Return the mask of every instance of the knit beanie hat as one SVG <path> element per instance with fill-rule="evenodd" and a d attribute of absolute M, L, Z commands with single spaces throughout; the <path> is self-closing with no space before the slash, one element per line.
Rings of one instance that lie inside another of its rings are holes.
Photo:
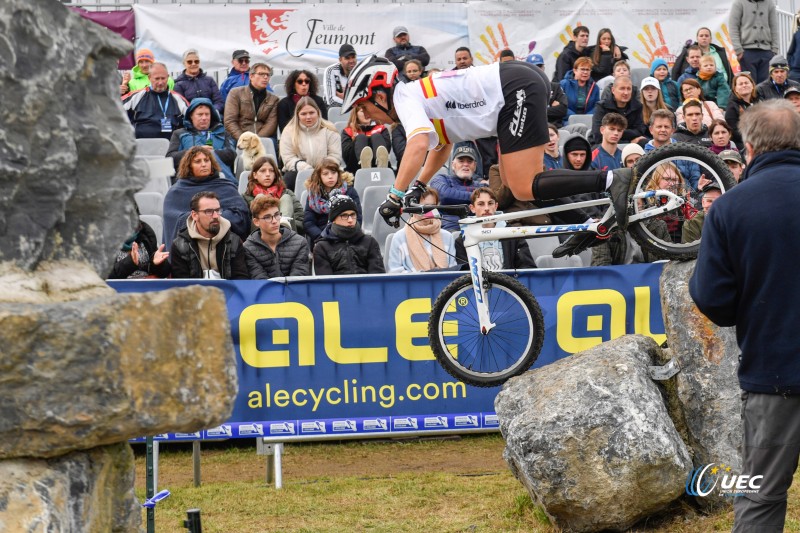
<path fill-rule="evenodd" d="M 590 151 L 587 147 L 587 141 L 579 136 L 577 136 L 567 140 L 563 147 L 563 151 L 565 154 L 574 151 L 584 151 L 588 153 Z"/>
<path fill-rule="evenodd" d="M 350 196 L 344 195 L 336 195 L 330 199 L 329 222 L 333 222 L 338 216 L 347 211 L 355 211 L 357 214 L 357 207 L 355 201 Z"/>
<path fill-rule="evenodd" d="M 788 62 L 784 56 L 780 55 L 776 55 L 769 61 L 769 71 L 770 75 L 775 69 L 789 70 Z"/>
<path fill-rule="evenodd" d="M 658 59 L 653 60 L 651 64 L 650 72 L 650 76 L 654 76 L 654 73 L 657 68 L 661 66 L 667 67 L 668 70 L 669 68 L 667 63 L 664 59 L 660 58 L 656 58 Z"/>

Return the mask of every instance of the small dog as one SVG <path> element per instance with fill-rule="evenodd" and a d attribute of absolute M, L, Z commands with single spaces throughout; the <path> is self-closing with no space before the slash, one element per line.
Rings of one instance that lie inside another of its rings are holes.
<path fill-rule="evenodd" d="M 260 138 L 254 132 L 244 132 L 240 137 L 237 144 L 237 148 L 242 149 L 243 165 L 244 170 L 251 170 L 256 160 L 267 155 L 266 150 L 263 145 Z"/>

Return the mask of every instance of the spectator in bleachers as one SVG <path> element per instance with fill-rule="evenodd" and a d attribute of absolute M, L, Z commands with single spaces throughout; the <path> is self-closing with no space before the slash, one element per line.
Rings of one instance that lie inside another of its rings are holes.
<path fill-rule="evenodd" d="M 355 173 L 359 168 L 388 167 L 391 138 L 388 128 L 383 124 L 371 119 L 363 104 L 359 104 L 352 109 L 348 124 L 341 133 L 342 154 L 348 171 Z"/>
<path fill-rule="evenodd" d="M 790 87 L 784 93 L 784 99 L 788 100 L 795 108 L 800 113 L 800 88 Z"/>
<path fill-rule="evenodd" d="M 608 113 L 618 113 L 627 119 L 627 127 L 619 142 L 638 142 L 644 139 L 647 130 L 642 118 L 643 112 L 641 103 L 632 99 L 632 82 L 629 76 L 620 76 L 614 83 L 610 97 L 598 103 L 593 114 L 592 131 L 589 140 L 593 142 L 599 142 L 601 137 L 600 128 L 604 116 Z"/>
<path fill-rule="evenodd" d="M 756 91 L 760 100 L 778 99 L 783 97 L 784 92 L 791 87 L 800 88 L 800 83 L 787 78 L 789 70 L 788 63 L 784 57 L 780 55 L 776 55 L 769 61 L 769 78 L 756 86 Z"/>
<path fill-rule="evenodd" d="M 170 255 L 172 277 L 177 278 L 229 279 L 249 279 L 244 250 L 240 237 L 232 232 L 231 222 L 222 216 L 223 211 L 220 200 L 214 191 L 203 190 L 193 195 L 187 204 L 190 210 L 182 228 L 172 243 Z"/>
<path fill-rule="evenodd" d="M 249 82 L 245 85 L 232 88 L 225 103 L 224 122 L 226 131 L 237 141 L 243 132 L 248 131 L 254 132 L 260 137 L 269 137 L 275 139 L 277 135 L 279 98 L 266 90 L 272 73 L 270 67 L 264 63 L 257 63 L 252 66 L 252 71 L 249 77 Z"/>
<path fill-rule="evenodd" d="M 607 76 L 613 75 L 613 68 L 615 63 L 621 60 L 627 60 L 628 56 L 625 53 L 626 47 L 617 45 L 611 30 L 607 28 L 603 28 L 598 33 L 596 45 L 590 48 L 588 54 L 591 59 L 593 64 L 592 73 L 592 77 L 596 82 Z"/>
<path fill-rule="evenodd" d="M 603 118 L 600 128 L 601 142 L 592 152 L 591 168 L 601 170 L 613 170 L 622 167 L 622 150 L 617 146 L 627 126 L 627 121 L 624 116 L 616 113 L 607 113 Z"/>
<path fill-rule="evenodd" d="M 415 81 L 421 78 L 424 68 L 419 60 L 415 59 L 411 59 L 406 62 L 402 70 L 406 78 L 410 81 Z"/>
<path fill-rule="evenodd" d="M 144 88 L 127 94 L 122 98 L 123 108 L 127 111 L 129 119 L 134 126 L 136 138 L 159 138 L 170 139 L 173 132 L 183 125 L 183 116 L 187 109 L 188 105 L 185 99 L 180 95 L 168 89 L 167 79 L 168 75 L 166 66 L 162 63 L 155 63 L 150 67 L 149 74 L 150 84 Z"/>
<path fill-rule="evenodd" d="M 700 61 L 700 69 L 697 75 L 697 80 L 700 84 L 705 98 L 715 102 L 719 108 L 725 109 L 731 94 L 731 91 L 722 73 L 716 71 L 716 64 L 712 56 L 703 56 Z"/>
<path fill-rule="evenodd" d="M 336 275 L 385 273 L 383 261 L 378 242 L 372 237 L 364 234 L 357 220 L 360 216 L 360 207 L 357 201 L 347 195 L 336 195 L 329 200 L 328 223 L 323 230 L 313 251 L 315 275 Z"/>
<path fill-rule="evenodd" d="M 749 73 L 739 73 L 734 75 L 732 85 L 733 89 L 731 97 L 726 108 L 724 118 L 734 131 L 733 139 L 737 144 L 741 144 L 742 140 L 738 128 L 739 121 L 742 113 L 748 108 L 759 101 L 755 84 Z"/>
<path fill-rule="evenodd" d="M 650 117 L 655 110 L 662 109 L 668 109 L 663 97 L 661 89 L 662 86 L 656 78 L 651 77 L 647 77 L 642 80 L 640 90 L 640 95 L 642 106 L 642 122 L 646 125 L 650 123 Z M 650 137 L 646 133 L 645 136 Z"/>
<path fill-rule="evenodd" d="M 551 170 L 557 168 L 561 168 L 561 160 L 559 152 L 559 129 L 557 125 L 552 123 L 548 123 L 549 141 L 547 145 L 545 145 L 544 164 L 544 170 Z"/>
<path fill-rule="evenodd" d="M 430 57 L 426 49 L 422 46 L 411 45 L 407 28 L 404 26 L 398 26 L 393 29 L 392 33 L 395 46 L 386 50 L 384 57 L 393 62 L 399 71 L 402 71 L 405 62 L 411 59 L 417 59 L 422 65 L 423 71 L 430 61 Z"/>
<path fill-rule="evenodd" d="M 672 73 L 672 80 L 678 80 L 688 66 L 687 59 L 688 50 L 692 46 L 698 46 L 702 56 L 710 56 L 715 59 L 716 70 L 724 76 L 726 83 L 732 81 L 733 73 L 727 56 L 727 52 L 724 47 L 712 43 L 712 37 L 711 30 L 706 27 L 701 27 L 697 32 L 695 42 L 688 41 L 674 63 Z"/>
<path fill-rule="evenodd" d="M 673 112 L 680 106 L 682 99 L 680 96 L 679 86 L 669 75 L 668 63 L 663 58 L 657 58 L 651 63 L 650 76 L 659 81 L 662 97 L 667 107 Z"/>
<path fill-rule="evenodd" d="M 143 48 L 137 51 L 135 55 L 136 64 L 130 72 L 126 72 L 123 76 L 123 81 L 120 87 L 121 95 L 126 95 L 131 92 L 137 91 L 148 87 L 151 83 L 149 77 L 151 67 L 155 62 L 153 51 Z M 175 83 L 171 76 L 168 76 L 167 83 L 170 90 L 173 90 Z"/>
<path fill-rule="evenodd" d="M 652 176 L 645 187 L 645 191 L 666 190 L 688 199 L 691 191 L 697 188 L 688 184 L 676 164 L 672 162 L 661 163 L 653 172 Z M 663 220 L 673 243 L 681 242 L 682 230 L 683 225 L 698 213 L 698 209 L 693 206 L 691 201 L 687 201 L 681 208 L 679 217 L 672 213 L 654 217 L 652 220 Z M 657 206 L 658 198 L 650 198 L 638 200 L 648 206 Z"/>
<path fill-rule="evenodd" d="M 451 232 L 442 230 L 442 220 L 433 213 L 428 213 L 423 215 L 417 214 L 413 215 L 403 229 L 395 233 L 387 253 L 389 257 L 388 264 L 389 273 L 405 273 L 422 272 L 456 267 L 456 254 L 454 237 Z M 435 189 L 427 189 L 420 198 L 419 205 L 439 205 L 439 195 Z"/>
<path fill-rule="evenodd" d="M 552 81 L 559 83 L 564 79 L 566 75 L 574 69 L 574 65 L 577 59 L 588 55 L 589 50 L 588 45 L 590 33 L 588 27 L 580 25 L 573 29 L 573 38 L 562 50 L 557 59 L 556 66 Z"/>
<path fill-rule="evenodd" d="M 645 154 L 653 150 L 676 142 L 673 136 L 675 133 L 675 116 L 670 110 L 657 110 L 652 113 L 650 119 L 649 132 L 653 138 L 645 144 L 644 149 Z M 680 160 L 675 162 L 682 174 L 689 182 L 694 188 L 700 177 L 702 171 L 698 164 L 684 160 Z M 710 137 L 708 140 L 710 145 Z"/>
<path fill-rule="evenodd" d="M 597 86 L 601 91 L 601 100 L 608 98 L 611 93 L 614 81 L 617 77 L 624 76 L 630 77 L 630 67 L 627 61 L 623 60 L 619 60 L 614 65 L 612 75 L 608 76 L 597 82 Z M 640 100 L 639 95 L 639 88 L 632 86 L 632 99 Z"/>
<path fill-rule="evenodd" d="M 197 50 L 193 49 L 188 49 L 183 54 L 183 63 L 185 68 L 180 76 L 176 79 L 174 90 L 191 103 L 195 98 L 207 98 L 213 102 L 213 106 L 221 116 L 224 111 L 225 102 L 220 93 L 219 89 L 215 80 L 200 68 L 200 59 Z"/>
<path fill-rule="evenodd" d="M 276 197 L 259 194 L 250 204 L 254 225 L 258 228 L 244 241 L 245 257 L 250 279 L 268 279 L 276 277 L 297 276 L 307 276 L 311 274 L 308 243 L 305 239 L 292 230 L 281 225 L 281 201 Z"/>
<path fill-rule="evenodd" d="M 357 62 L 357 55 L 353 46 L 349 44 L 343 44 L 339 50 L 339 58 L 338 62 L 331 65 L 326 68 L 323 75 L 323 100 L 328 107 L 341 107 L 344 92 L 349 74 L 355 66 Z"/>
<path fill-rule="evenodd" d="M 791 43 L 787 51 L 787 57 L 790 68 L 789 77 L 792 80 L 800 82 L 800 30 L 800 12 L 793 17 L 792 29 L 793 33 Z"/>
<path fill-rule="evenodd" d="M 399 168 L 405 150 L 407 138 L 405 130 L 401 122 L 398 121 L 392 125 L 391 137 L 392 150 L 395 154 L 398 168 Z M 422 63 L 416 59 L 411 59 L 406 62 L 402 71 L 407 80 L 411 81 L 415 81 L 421 78 L 423 70 Z"/>
<path fill-rule="evenodd" d="M 250 83 L 250 56 L 248 50 L 235 50 L 232 55 L 232 69 L 229 71 L 228 76 L 222 83 L 220 87 L 220 96 L 226 103 L 228 95 L 232 89 L 239 87 L 247 87 Z"/>
<path fill-rule="evenodd" d="M 568 107 L 567 115 L 565 119 L 565 124 L 569 117 L 575 114 L 592 114 L 600 97 L 600 92 L 595 83 L 591 78 L 592 61 L 587 57 L 578 57 L 575 62 L 573 70 L 566 74 L 566 76 L 560 83 L 562 89 L 567 97 Z"/>
<path fill-rule="evenodd" d="M 685 79 L 680 85 L 681 93 L 684 99 L 684 103 L 675 111 L 677 123 L 679 124 L 684 121 L 683 110 L 686 100 L 699 100 L 702 104 L 702 122 L 708 127 L 714 119 L 724 119 L 724 115 L 721 109 L 713 101 L 705 100 L 705 96 L 698 80 L 692 79 Z"/>
<path fill-rule="evenodd" d="M 706 147 L 710 147 L 712 143 L 709 133 L 708 127 L 703 121 L 703 108 L 707 103 L 694 98 L 686 101 L 682 107 L 682 120 L 679 119 L 677 130 L 674 135 L 675 141 L 697 144 Z"/>
<path fill-rule="evenodd" d="M 327 106 L 324 101 L 318 94 L 318 82 L 316 76 L 308 70 L 294 70 L 288 76 L 285 83 L 285 87 L 287 96 L 281 99 L 278 104 L 278 125 L 283 136 L 285 129 L 295 114 L 295 108 L 299 100 L 304 97 L 310 98 L 315 102 L 318 112 L 322 118 L 327 120 Z"/>
<path fill-rule="evenodd" d="M 479 164 L 479 157 L 476 149 L 472 146 L 465 144 L 459 146 L 453 150 L 453 155 L 450 166 L 449 174 L 436 174 L 429 183 L 429 187 L 437 190 L 442 205 L 464 204 L 468 202 L 473 191 L 478 188 L 488 185 L 488 180 L 484 180 L 478 172 Z M 442 228 L 449 231 L 459 229 L 458 220 L 458 215 L 444 214 L 442 218 Z"/>
<path fill-rule="evenodd" d="M 516 58 L 512 50 L 511 50 L 507 48 L 502 50 L 501 50 L 498 57 L 498 61 L 501 62 L 511 61 L 516 59 Z"/>
<path fill-rule="evenodd" d="M 170 274 L 169 252 L 164 252 L 164 244 L 159 246 L 157 238 L 152 228 L 140 219 L 137 227 L 124 243 L 118 253 L 112 270 L 107 279 L 167 278 Z"/>
<path fill-rule="evenodd" d="M 693 217 L 682 225 L 682 238 L 681 242 L 686 243 L 690 243 L 701 239 L 703 222 L 704 224 L 704 219 L 714 202 L 723 194 L 717 183 L 713 183 L 703 188 L 701 201 L 702 209 Z"/>
<path fill-rule="evenodd" d="M 488 173 L 489 179 L 489 187 L 496 195 L 499 210 L 505 213 L 509 213 L 535 209 L 538 207 L 544 207 L 547 205 L 539 205 L 539 202 L 517 200 L 513 195 L 508 187 L 502 183 L 498 163 L 491 166 Z M 509 226 L 540 225 L 553 223 L 553 218 L 548 215 L 536 215 L 507 222 Z"/>
<path fill-rule="evenodd" d="M 750 72 L 757 84 L 768 79 L 768 61 L 779 52 L 779 32 L 776 6 L 774 2 L 770 1 L 733 0 L 730 11 L 728 25 L 731 42 L 740 64 L 742 71 Z"/>
<path fill-rule="evenodd" d="M 286 217 L 291 217 L 290 228 L 304 236 L 304 216 L 303 207 L 292 189 L 286 187 L 277 164 L 271 157 L 262 157 L 256 160 L 248 176 L 247 188 L 242 196 L 249 206 L 257 195 L 262 195 L 273 198 L 279 201 L 280 212 Z"/>
<path fill-rule="evenodd" d="M 478 246 L 483 260 L 483 267 L 491 272 L 504 269 L 516 269 L 537 268 L 525 239 L 516 238 L 481 242 Z M 485 187 L 480 187 L 472 192 L 470 196 L 469 207 L 476 217 L 482 217 L 494 215 L 498 208 L 497 197 L 492 189 Z M 463 271 L 469 269 L 467 253 L 463 242 L 463 238 L 460 234 L 456 239 L 455 245 L 457 261 Z M 490 222 L 481 225 L 486 228 L 501 228 L 507 226 L 505 221 Z"/>
<path fill-rule="evenodd" d="M 207 146 L 211 147 L 222 172 L 226 178 L 237 184 L 239 180 L 233 176 L 233 169 L 236 158 L 236 147 L 233 138 L 227 134 L 217 111 L 209 99 L 202 97 L 193 99 L 188 108 L 183 121 L 184 127 L 173 132 L 166 157 L 172 157 L 176 171 L 187 149 L 193 146 Z"/>
<path fill-rule="evenodd" d="M 633 143 L 629 143 L 622 151 L 621 157 L 623 168 L 632 168 L 644 154 L 644 150 L 639 144 Z"/>
<path fill-rule="evenodd" d="M 329 217 L 332 197 L 339 195 L 346 195 L 353 200 L 357 214 L 357 223 L 362 224 L 361 202 L 357 191 L 353 186 L 353 174 L 342 172 L 339 160 L 331 158 L 323 158 L 315 168 L 310 178 L 306 180 L 305 185 L 308 195 L 304 209 L 304 229 L 312 248 L 329 222 Z"/>
<path fill-rule="evenodd" d="M 454 70 L 465 69 L 473 66 L 473 57 L 469 48 L 465 46 L 463 46 L 456 49 L 455 54 L 455 65 Z"/>
<path fill-rule="evenodd" d="M 567 97 L 562 88 L 560 82 L 551 82 L 551 90 L 548 103 L 547 112 L 547 119 L 549 123 L 554 123 L 558 125 L 562 125 L 567 114 L 568 106 Z M 544 58 L 539 54 L 532 53 L 526 57 L 526 61 L 538 67 L 544 72 Z"/>
<path fill-rule="evenodd" d="M 712 140 L 712 144 L 710 148 L 716 155 L 726 150 L 737 150 L 737 146 L 732 140 L 732 128 L 723 120 L 715 119 L 712 123 L 709 129 L 709 134 Z"/>
<path fill-rule="evenodd" d="M 223 215 L 229 223 L 232 231 L 242 239 L 246 239 L 250 232 L 250 216 L 248 206 L 238 191 L 238 187 L 228 180 L 220 178 L 220 167 L 209 146 L 192 146 L 186 152 L 180 163 L 177 173 L 177 181 L 169 190 L 165 196 L 163 209 L 164 241 L 168 247 L 183 228 L 189 215 L 188 208 L 194 195 L 201 191 L 210 191 L 216 194 L 221 205 Z"/>
<path fill-rule="evenodd" d="M 604 266 L 647 263 L 651 263 L 660 259 L 652 253 L 642 250 L 638 243 L 632 238 L 628 232 L 614 232 L 609 238 L 592 248 L 591 266 Z M 665 240 L 671 240 L 665 221 L 655 218 L 644 221 L 649 231 L 659 238 Z"/>
<path fill-rule="evenodd" d="M 280 143 L 280 154 L 284 165 L 283 170 L 284 177 L 287 187 L 294 189 L 297 172 L 315 168 L 326 158 L 331 158 L 337 161 L 340 167 L 343 163 L 342 154 L 342 146 L 339 132 L 333 124 L 323 118 L 315 99 L 306 96 L 299 99 L 294 110 L 294 116 L 282 131 Z"/>
<path fill-rule="evenodd" d="M 578 134 L 572 134 L 567 137 L 563 145 L 562 154 L 562 168 L 570 170 L 578 170 L 585 171 L 591 169 L 591 146 L 588 140 L 584 137 Z"/>
<path fill-rule="evenodd" d="M 744 161 L 740 153 L 736 150 L 725 150 L 719 154 L 719 155 L 727 165 L 737 183 L 739 182 L 745 166 Z"/>
<path fill-rule="evenodd" d="M 700 66 L 700 60 L 702 56 L 702 53 L 698 45 L 690 45 L 686 51 L 686 66 L 681 74 L 676 80 L 679 86 L 680 86 L 685 79 L 697 79 Z"/>

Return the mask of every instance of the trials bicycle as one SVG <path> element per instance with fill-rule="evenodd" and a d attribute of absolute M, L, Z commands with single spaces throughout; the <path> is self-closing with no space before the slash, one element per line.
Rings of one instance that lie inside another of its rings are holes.
<path fill-rule="evenodd" d="M 537 300 L 527 287 L 509 275 L 486 271 L 478 244 L 485 241 L 560 235 L 593 233 L 606 238 L 617 229 L 613 204 L 610 197 L 552 207 L 481 217 L 467 217 L 459 221 L 468 259 L 469 274 L 459 277 L 443 289 L 433 304 L 428 323 L 428 336 L 435 358 L 449 374 L 463 382 L 480 387 L 497 386 L 529 369 L 536 360 L 542 348 L 544 337 L 543 315 Z M 628 205 L 628 231 L 641 248 L 663 259 L 693 259 L 697 254 L 701 239 L 683 243 L 680 237 L 681 226 L 696 212 L 700 186 L 705 190 L 717 186 L 723 194 L 736 183 L 726 164 L 710 150 L 696 145 L 675 143 L 649 152 L 639 160 L 630 174 Z M 608 206 L 600 220 L 583 224 L 509 227 L 483 227 L 488 223 L 513 220 L 591 206 Z M 466 206 L 439 206 L 414 205 L 403 209 L 404 213 L 417 214 L 435 210 L 467 216 Z"/>

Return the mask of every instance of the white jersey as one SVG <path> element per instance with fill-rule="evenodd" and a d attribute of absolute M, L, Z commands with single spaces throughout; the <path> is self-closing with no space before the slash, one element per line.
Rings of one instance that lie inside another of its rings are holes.
<path fill-rule="evenodd" d="M 429 138 L 429 149 L 461 141 L 489 137 L 497 134 L 498 114 L 505 103 L 499 73 L 499 63 L 465 69 L 440 72 L 413 82 L 399 83 L 395 86 L 393 102 L 398 116 L 404 127 L 408 139 L 419 134 L 426 134 Z"/>

